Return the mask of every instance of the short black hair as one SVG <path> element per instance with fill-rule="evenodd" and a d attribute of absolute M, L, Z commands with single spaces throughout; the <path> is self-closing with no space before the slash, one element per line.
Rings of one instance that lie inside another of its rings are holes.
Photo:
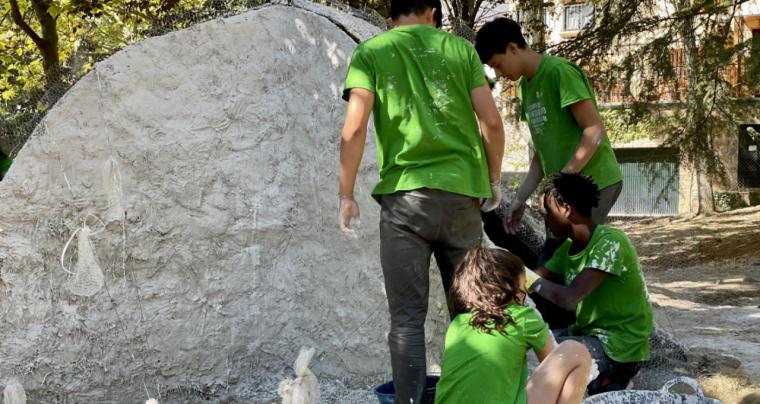
<path fill-rule="evenodd" d="M 506 17 L 500 17 L 485 24 L 478 32 L 476 38 L 476 49 L 481 61 L 485 64 L 494 54 L 501 53 L 505 53 L 508 43 L 515 43 L 519 48 L 524 49 L 527 45 L 518 23 Z"/>
<path fill-rule="evenodd" d="M 394 20 L 401 16 L 412 14 L 421 15 L 429 8 L 435 8 L 434 19 L 437 27 L 440 28 L 442 25 L 442 8 L 440 0 L 391 0 L 390 17 Z"/>
<path fill-rule="evenodd" d="M 588 176 L 577 173 L 559 173 L 551 175 L 544 181 L 543 190 L 544 197 L 552 197 L 559 203 L 565 203 L 572 206 L 578 213 L 586 217 L 591 217 L 592 208 L 597 207 L 599 203 L 600 195 L 599 189 L 592 179 Z"/>

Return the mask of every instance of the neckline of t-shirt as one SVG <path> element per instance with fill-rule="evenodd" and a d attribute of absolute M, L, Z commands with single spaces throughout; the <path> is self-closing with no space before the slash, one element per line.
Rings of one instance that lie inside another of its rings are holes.
<path fill-rule="evenodd" d="M 518 309 L 522 309 L 528 308 L 532 307 L 527 305 L 518 303 L 518 302 L 513 301 L 509 303 L 504 307 L 504 311 L 507 312 L 509 308 L 513 306 Z M 460 316 L 458 315 L 462 314 L 465 314 L 470 317 L 472 316 L 472 312 L 471 311 L 467 311 L 467 312 L 460 313 L 455 316 L 455 318 Z M 466 320 L 469 321 L 469 318 Z"/>
<path fill-rule="evenodd" d="M 388 31 L 398 30 L 403 31 L 417 29 L 424 29 L 428 28 L 437 29 L 427 24 L 408 24 L 396 27 L 395 27 Z"/>
<path fill-rule="evenodd" d="M 571 247 L 572 249 L 572 240 L 570 240 L 570 245 L 568 248 L 568 257 L 571 258 L 578 258 L 582 256 L 586 251 L 588 249 L 592 246 L 592 242 L 597 234 L 601 234 L 600 229 L 607 227 L 603 225 L 597 225 L 593 230 L 593 231 L 588 243 L 582 250 L 575 254 L 571 255 L 569 254 L 570 250 Z"/>
<path fill-rule="evenodd" d="M 535 82 L 538 77 L 542 74 L 546 63 L 545 63 L 548 59 L 549 55 L 543 54 L 541 54 L 541 58 L 538 66 L 534 75 L 532 79 L 525 79 L 528 86 Z"/>

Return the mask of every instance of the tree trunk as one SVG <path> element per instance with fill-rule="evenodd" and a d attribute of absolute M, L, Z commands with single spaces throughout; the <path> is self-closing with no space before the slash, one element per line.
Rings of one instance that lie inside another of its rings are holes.
<path fill-rule="evenodd" d="M 707 124 L 710 119 L 706 102 L 707 83 L 701 77 L 699 58 L 699 48 L 697 42 L 697 24 L 694 16 L 684 18 L 679 24 L 678 27 L 684 52 L 684 67 L 686 71 L 687 81 L 685 125 L 680 146 L 681 152 L 690 163 L 693 173 L 692 177 L 696 187 L 698 205 L 694 211 L 698 216 L 715 212 L 713 194 L 708 164 L 701 160 L 701 148 L 711 145 L 704 144 L 710 137 L 706 131 L 710 130 Z M 678 5 L 680 11 L 690 8 L 690 0 L 679 0 Z"/>
<path fill-rule="evenodd" d="M 38 21 L 40 23 L 43 41 L 37 45 L 43 58 L 43 66 L 48 87 L 53 87 L 56 83 L 60 81 L 60 62 L 58 48 L 58 37 L 56 20 L 49 12 L 50 0 L 32 0 L 32 4 Z"/>
<path fill-rule="evenodd" d="M 49 88 L 53 87 L 60 82 L 60 61 L 58 51 L 58 38 L 56 18 L 49 14 L 50 0 L 31 0 L 31 4 L 41 28 L 41 35 L 34 31 L 29 24 L 25 21 L 18 5 L 17 0 L 9 0 L 11 12 L 11 16 L 14 22 L 36 45 L 42 57 L 47 87 Z"/>
<path fill-rule="evenodd" d="M 715 212 L 712 184 L 709 176 L 702 168 L 696 172 L 697 177 L 697 181 L 699 204 L 699 208 L 696 214 L 700 215 L 711 214 Z"/>

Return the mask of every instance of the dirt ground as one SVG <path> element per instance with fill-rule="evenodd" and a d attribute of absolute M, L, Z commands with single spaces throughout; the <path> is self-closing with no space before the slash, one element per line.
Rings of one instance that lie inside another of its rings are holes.
<path fill-rule="evenodd" d="M 669 218 L 615 221 L 610 225 L 623 229 L 632 240 L 638 251 L 654 307 L 656 324 L 688 348 L 687 358 L 682 367 L 677 366 L 675 372 L 698 376 L 707 395 L 722 400 L 726 403 L 760 403 L 760 206 L 695 218 Z"/>

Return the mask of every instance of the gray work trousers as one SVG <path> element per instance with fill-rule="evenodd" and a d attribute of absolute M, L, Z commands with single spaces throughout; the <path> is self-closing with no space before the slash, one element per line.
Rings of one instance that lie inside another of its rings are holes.
<path fill-rule="evenodd" d="M 478 199 L 439 190 L 425 188 L 409 191 L 404 191 L 382 196 L 380 226 L 381 258 L 391 322 L 388 338 L 395 391 L 395 403 L 425 403 L 426 355 L 424 326 L 428 307 L 430 257 L 434 254 L 441 274 L 444 290 L 448 293 L 454 270 L 470 248 L 480 245 L 482 234 Z"/>

